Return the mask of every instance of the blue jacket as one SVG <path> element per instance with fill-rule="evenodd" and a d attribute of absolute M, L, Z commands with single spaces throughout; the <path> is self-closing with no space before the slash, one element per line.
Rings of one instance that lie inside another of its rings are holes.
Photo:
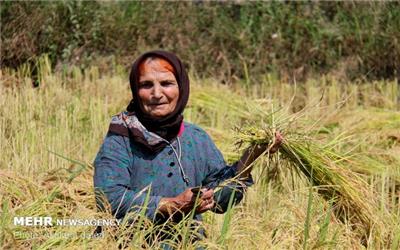
<path fill-rule="evenodd" d="M 184 132 L 168 146 L 157 153 L 150 152 L 127 137 L 111 133 L 107 134 L 94 162 L 95 169 L 94 178 L 94 183 L 96 194 L 96 200 L 99 208 L 104 209 L 104 199 L 110 203 L 113 214 L 118 218 L 123 218 L 128 212 L 141 210 L 148 195 L 146 216 L 155 222 L 159 202 L 162 197 L 173 197 L 183 192 L 186 188 L 191 187 L 205 186 L 213 189 L 224 181 L 236 176 L 236 166 L 227 166 L 222 155 L 206 132 L 197 126 L 184 122 Z M 234 192 L 234 204 L 240 202 L 246 187 L 252 185 L 254 181 L 250 178 L 241 182 L 233 181 L 215 193 L 214 198 L 217 204 L 215 212 L 222 213 L 226 211 L 232 192 Z M 188 180 L 188 185 L 185 181 L 177 159 L 181 155 L 181 165 Z M 201 220 L 201 215 L 197 214 L 194 219 Z"/>

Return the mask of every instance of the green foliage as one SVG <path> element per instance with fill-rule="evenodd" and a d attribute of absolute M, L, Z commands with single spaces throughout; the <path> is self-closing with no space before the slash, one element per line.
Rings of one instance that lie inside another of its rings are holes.
<path fill-rule="evenodd" d="M 240 2 L 233 3 L 203 2 L 151 2 L 127 1 L 109 2 L 87 1 L 58 1 L 54 2 L 3 2 L 1 6 L 1 45 L 1 65 L 15 67 L 45 53 L 50 55 L 53 66 L 60 62 L 76 64 L 85 66 L 99 55 L 114 55 L 119 62 L 128 66 L 137 55 L 149 49 L 159 48 L 173 51 L 179 54 L 195 73 L 202 75 L 212 75 L 224 81 L 231 81 L 246 78 L 246 83 L 255 82 L 267 72 L 272 72 L 284 77 L 295 78 L 299 81 L 312 74 L 333 72 L 345 78 L 392 78 L 399 77 L 400 40 L 400 6 L 398 2 Z"/>
<path fill-rule="evenodd" d="M 225 212 L 224 219 L 221 230 L 221 233 L 218 242 L 222 245 L 224 245 L 225 241 L 225 240 L 227 237 L 228 232 L 229 228 L 229 225 L 231 222 L 233 214 L 233 206 L 234 196 L 235 192 L 232 192 L 229 200 L 228 207 L 227 211 Z"/>
<path fill-rule="evenodd" d="M 304 236 L 303 249 L 306 250 L 307 248 L 307 242 L 309 238 L 310 224 L 310 218 L 312 209 L 313 201 L 312 197 L 313 199 L 312 187 L 310 187 L 309 190 L 307 207 L 307 211 L 306 218 L 304 226 Z"/>

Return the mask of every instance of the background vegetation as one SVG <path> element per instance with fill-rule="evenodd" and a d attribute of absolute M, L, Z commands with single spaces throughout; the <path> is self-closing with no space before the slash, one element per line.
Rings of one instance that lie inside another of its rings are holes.
<path fill-rule="evenodd" d="M 304 80 L 309 76 L 324 73 L 333 73 L 341 80 L 356 79 L 392 79 L 399 77 L 400 39 L 400 5 L 398 1 L 388 2 L 255 2 L 247 3 L 243 2 L 227 3 L 197 1 L 191 2 L 131 2 L 127 1 L 111 2 L 88 1 L 20 2 L 7 1 L 1 3 L 1 67 L 15 67 L 27 61 L 31 62 L 44 53 L 49 54 L 52 66 L 76 64 L 83 68 L 94 61 L 106 67 L 114 62 L 129 67 L 133 59 L 145 50 L 159 48 L 174 51 L 190 66 L 191 70 L 201 76 L 213 76 L 226 82 L 247 78 L 252 81 L 259 82 L 259 77 L 267 73 L 273 73 L 281 78 L 294 78 L 298 81 Z"/>
<path fill-rule="evenodd" d="M 231 163 L 242 153 L 236 142 L 264 138 L 266 128 L 279 129 L 287 140 L 301 144 L 302 157 L 320 167 L 319 183 L 310 183 L 288 160 L 287 145 L 271 158 L 263 157 L 257 161 L 253 172 L 256 183 L 248 191 L 243 202 L 222 215 L 207 212 L 203 223 L 208 233 L 208 239 L 193 244 L 188 242 L 190 217 L 176 225 L 176 234 L 186 239 L 176 246 L 180 249 L 194 249 L 199 245 L 216 249 L 400 249 L 400 125 L 399 44 L 400 10 L 398 2 L 243 3 L 191 2 L 97 2 L 75 1 L 35 2 L 3 2 L 1 6 L 0 138 L 0 249 L 118 249 L 122 244 L 134 248 L 158 249 L 161 243 L 147 244 L 144 239 L 154 228 L 141 213 L 129 215 L 138 220 L 133 228 L 107 227 L 105 236 L 98 239 L 89 238 L 95 228 L 90 226 L 72 227 L 25 227 L 12 225 L 14 216 L 51 216 L 55 218 L 112 218 L 111 214 L 96 212 L 93 188 L 93 160 L 106 133 L 111 116 L 123 110 L 131 99 L 127 75 L 132 60 L 145 50 L 159 48 L 175 51 L 190 68 L 191 96 L 184 114 L 185 120 L 199 125 L 210 134 L 227 161 Z M 344 178 L 332 185 L 329 168 Z M 349 182 L 349 176 L 358 176 Z"/>
<path fill-rule="evenodd" d="M 341 186 L 321 185 L 313 186 L 289 164 L 282 153 L 260 159 L 253 172 L 256 184 L 249 189 L 244 201 L 223 215 L 206 212 L 204 224 L 209 236 L 206 240 L 194 244 L 184 241 L 178 245 L 178 249 L 193 249 L 201 245 L 211 249 L 338 249 L 398 249 L 400 242 L 400 135 L 399 90 L 397 81 L 378 81 L 363 85 L 355 83 L 340 84 L 333 78 L 323 78 L 319 81 L 308 80 L 301 89 L 292 84 L 267 77 L 260 84 L 248 86 L 237 84 L 226 86 L 211 78 L 197 78 L 192 75 L 192 94 L 184 115 L 186 121 L 193 122 L 206 129 L 229 162 L 236 160 L 242 151 L 234 145 L 240 137 L 237 129 L 252 125 L 257 131 L 268 125 L 281 131 L 287 139 L 299 138 L 303 146 L 309 141 L 319 145 L 318 151 L 310 151 L 309 159 L 330 152 L 331 159 L 326 164 L 340 166 L 337 173 L 359 177 L 358 185 L 348 184 Z M 157 249 L 161 243 L 146 244 L 144 238 L 153 229 L 142 213 L 129 215 L 140 221 L 131 228 L 106 227 L 105 236 L 98 239 L 89 239 L 95 227 L 85 226 L 22 227 L 13 225 L 13 216 L 51 216 L 55 218 L 111 218 L 110 214 L 96 212 L 92 180 L 93 172 L 92 163 L 106 133 L 111 115 L 121 112 L 130 100 L 130 92 L 125 73 L 117 69 L 101 74 L 98 67 L 90 67 L 82 71 L 72 66 L 71 73 L 66 71 L 52 72 L 49 60 L 42 58 L 39 63 L 42 86 L 38 88 L 32 87 L 28 69 L 21 67 L 20 71 L 2 70 L 0 90 L 0 196 L 0 247 L 4 249 L 28 248 L 43 249 L 105 249 L 116 249 L 122 244 L 134 249 L 142 248 Z M 360 215 L 372 211 L 367 221 L 359 221 L 357 216 L 344 220 L 334 212 L 341 206 L 336 196 L 322 191 L 327 189 L 362 193 L 361 205 L 369 209 L 360 211 Z M 176 226 L 176 235 L 188 236 L 190 222 L 189 218 Z M 370 228 L 367 235 L 361 232 L 365 227 Z M 291 126 L 282 126 L 282 119 Z M 146 223 L 146 230 L 140 227 Z M 133 234 L 132 241 L 126 241 Z"/>

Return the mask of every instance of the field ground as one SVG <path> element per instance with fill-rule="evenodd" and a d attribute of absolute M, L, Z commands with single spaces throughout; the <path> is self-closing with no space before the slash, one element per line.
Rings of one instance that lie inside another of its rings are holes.
<path fill-rule="evenodd" d="M 363 244 L 357 233 L 357 225 L 347 221 L 340 221 L 333 212 L 332 200 L 323 199 L 317 191 L 320 187 L 313 187 L 291 167 L 287 165 L 280 152 L 271 158 L 262 158 L 256 164 L 254 172 L 256 184 L 249 189 L 244 201 L 224 215 L 206 213 L 204 225 L 208 233 L 208 239 L 194 244 L 179 245 L 190 250 L 200 244 L 212 249 L 297 249 L 301 248 L 340 249 L 381 249 L 398 249 L 400 245 L 400 90 L 398 81 L 340 84 L 330 78 L 311 80 L 303 85 L 284 83 L 267 76 L 264 81 L 255 86 L 246 84 L 230 86 L 222 85 L 211 79 L 197 79 L 192 77 L 190 102 L 185 112 L 185 120 L 201 125 L 211 136 L 231 164 L 241 152 L 234 144 L 239 139 L 235 129 L 250 124 L 264 124 L 273 113 L 271 126 L 282 131 L 285 137 L 300 136 L 347 156 L 355 164 L 347 164 L 348 168 L 362 178 L 365 186 L 374 200 L 364 199 L 376 212 L 373 219 L 384 226 L 373 226 Z M 135 232 L 133 240 L 129 244 L 134 249 L 142 246 L 146 230 L 131 229 L 119 231 L 114 228 L 108 228 L 104 238 L 92 239 L 82 236 L 92 233 L 95 227 L 25 227 L 13 225 L 13 216 L 50 216 L 54 218 L 112 218 L 108 215 L 96 212 L 92 184 L 93 168 L 91 164 L 107 130 L 110 117 L 124 109 L 131 97 L 126 74 L 117 68 L 113 73 L 104 73 L 93 67 L 83 72 L 73 69 L 67 72 L 51 73 L 44 60 L 41 67 L 40 88 L 32 88 L 30 80 L 25 77 L 23 69 L 18 72 L 2 71 L 0 89 L 0 193 L 1 206 L 0 234 L 0 247 L 6 249 L 32 248 L 37 249 L 58 248 L 62 249 L 101 248 L 117 249 L 124 237 L 117 240 L 112 236 L 118 233 Z M 184 235 L 188 232 L 184 222 L 178 230 Z M 285 128 L 274 120 L 285 120 Z M 155 248 L 158 244 L 146 247 Z"/>

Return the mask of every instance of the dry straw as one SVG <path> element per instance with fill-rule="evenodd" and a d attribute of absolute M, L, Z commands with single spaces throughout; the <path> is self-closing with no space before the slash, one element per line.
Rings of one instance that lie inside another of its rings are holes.
<path fill-rule="evenodd" d="M 300 175 L 305 177 L 311 185 L 317 188 L 319 194 L 328 201 L 333 202 L 333 211 L 336 217 L 342 222 L 350 225 L 352 229 L 359 237 L 365 246 L 372 237 L 379 236 L 382 230 L 383 224 L 377 217 L 377 208 L 379 207 L 369 186 L 360 175 L 350 169 L 352 162 L 348 157 L 334 151 L 330 148 L 325 148 L 318 144 L 308 137 L 299 135 L 291 136 L 287 131 L 280 152 L 281 158 L 286 164 L 297 170 Z M 263 129 L 259 129 L 249 126 L 248 127 L 237 129 L 239 134 L 238 139 L 239 144 L 255 145 L 260 144 L 271 143 L 274 139 L 274 129 L 266 127 Z"/>
<path fill-rule="evenodd" d="M 271 102 L 262 102 L 262 99 L 256 100 L 250 100 L 244 97 L 239 99 L 216 92 L 203 92 L 197 91 L 197 97 L 194 102 L 196 106 L 210 111 L 220 109 L 229 105 L 229 115 L 225 116 L 225 120 L 230 116 L 237 116 L 242 118 L 241 123 L 236 123 L 237 141 L 239 147 L 243 145 L 272 144 L 276 128 L 283 132 L 285 138 L 280 153 L 283 157 L 278 158 L 286 165 L 297 171 L 299 175 L 305 177 L 309 184 L 313 186 L 323 198 L 333 204 L 332 210 L 337 218 L 345 224 L 349 225 L 356 235 L 360 237 L 362 244 L 367 245 L 372 239 L 376 243 L 384 240 L 381 234 L 384 229 L 384 219 L 381 218 L 376 194 L 361 173 L 354 171 L 356 169 L 366 170 L 370 166 L 365 166 L 364 162 L 358 161 L 350 155 L 341 153 L 335 146 L 339 145 L 342 141 L 331 141 L 325 146 L 308 136 L 318 129 L 318 121 L 311 126 L 300 124 L 306 122 L 304 118 L 307 108 L 296 114 L 289 115 L 287 110 L 273 111 L 273 106 Z M 302 130 L 303 134 L 298 132 Z"/>

